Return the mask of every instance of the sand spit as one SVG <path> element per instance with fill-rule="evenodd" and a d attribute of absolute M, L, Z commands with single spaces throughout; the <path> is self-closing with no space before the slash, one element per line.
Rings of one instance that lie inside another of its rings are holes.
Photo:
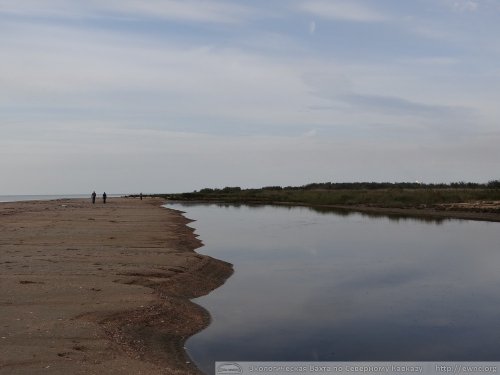
<path fill-rule="evenodd" d="M 194 252 L 202 244 L 186 225 L 189 221 L 180 212 L 163 208 L 159 199 L 121 199 L 112 199 L 104 206 L 100 201 L 93 205 L 87 200 L 66 200 L 8 203 L 0 203 L 0 374 L 190 374 L 199 372 L 183 351 L 184 340 L 209 324 L 209 313 L 188 300 L 206 294 L 221 285 L 232 273 L 232 265 Z"/>
<path fill-rule="evenodd" d="M 455 219 L 481 221 L 500 222 L 500 202 L 496 201 L 481 201 L 477 202 L 448 204 L 436 204 L 430 207 L 426 206 L 398 208 L 371 206 L 366 205 L 346 206 L 323 206 L 328 207 L 344 209 L 350 211 L 354 211 L 363 212 L 368 214 L 422 218 L 426 218 L 438 220 Z"/>

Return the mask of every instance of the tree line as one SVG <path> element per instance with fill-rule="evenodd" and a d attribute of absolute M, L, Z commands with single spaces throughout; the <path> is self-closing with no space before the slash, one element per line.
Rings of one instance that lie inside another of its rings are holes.
<path fill-rule="evenodd" d="M 368 190 L 391 189 L 500 189 L 500 180 L 492 180 L 486 183 L 466 182 L 438 183 L 402 182 L 332 182 L 312 183 L 300 186 L 266 186 L 259 189 L 243 189 L 239 187 L 209 188 L 205 188 L 198 191 L 194 191 L 194 193 L 209 194 L 232 194 L 244 191 L 256 191 L 260 190 L 267 191 L 280 191 L 285 190 L 292 191 L 315 190 Z"/>

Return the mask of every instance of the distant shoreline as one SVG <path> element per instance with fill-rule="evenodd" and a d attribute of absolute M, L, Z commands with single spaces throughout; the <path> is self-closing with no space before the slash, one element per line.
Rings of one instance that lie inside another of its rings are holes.
<path fill-rule="evenodd" d="M 479 221 L 500 222 L 500 212 L 483 212 L 471 210 L 456 210 L 452 208 L 401 208 L 380 207 L 358 206 L 319 206 L 327 208 L 328 207 L 366 213 L 382 214 L 392 216 L 418 217 L 425 218 L 451 219 L 472 220 Z"/>
<path fill-rule="evenodd" d="M 194 374 L 199 372 L 183 349 L 185 340 L 209 324 L 209 313 L 189 300 L 206 294 L 224 283 L 233 272 L 231 264 L 194 252 L 202 244 L 186 224 L 191 222 L 178 211 L 161 207 L 164 201 L 160 199 L 140 199 L 110 198 L 106 204 L 98 201 L 94 206 L 89 199 L 65 199 L 0 203 L 1 275 L 0 303 L 1 309 L 0 370 L 27 374 L 48 371 L 52 374 L 114 373 L 127 374 Z"/>
<path fill-rule="evenodd" d="M 154 196 L 176 201 L 187 202 L 218 202 L 230 204 L 258 204 L 291 205 L 356 211 L 367 213 L 406 216 L 476 220 L 500 222 L 500 181 L 496 180 L 486 184 L 468 183 L 436 184 L 406 183 L 378 183 L 372 182 L 350 183 L 317 183 L 296 187 L 288 187 L 272 186 L 255 189 L 242 189 L 238 187 L 227 187 L 220 189 L 207 188 L 188 193 L 172 194 L 158 194 Z"/>

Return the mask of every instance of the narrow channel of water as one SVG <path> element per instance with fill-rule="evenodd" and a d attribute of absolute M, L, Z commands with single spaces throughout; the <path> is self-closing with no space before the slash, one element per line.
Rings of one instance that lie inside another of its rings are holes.
<path fill-rule="evenodd" d="M 271 361 L 432 360 L 483 360 L 500 361 L 500 224 L 495 223 L 455 220 L 428 220 L 376 217 L 355 213 L 322 212 L 302 207 L 295 208 L 172 204 L 168 207 L 186 211 L 186 216 L 197 221 L 191 224 L 205 245 L 199 252 L 234 263 L 235 272 L 225 285 L 204 297 L 194 300 L 210 312 L 214 322 L 207 328 L 187 341 L 189 355 L 204 372 L 213 373 L 214 361 Z"/>

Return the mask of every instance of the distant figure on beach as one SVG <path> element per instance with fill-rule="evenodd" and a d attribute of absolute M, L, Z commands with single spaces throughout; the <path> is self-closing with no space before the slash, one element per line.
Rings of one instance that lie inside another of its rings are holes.
<path fill-rule="evenodd" d="M 142 191 L 139 196 L 140 196 L 140 200 L 144 199 L 143 198 L 143 196 Z"/>
<path fill-rule="evenodd" d="M 92 194 L 91 193 L 92 203 L 95 204 L 96 197 L 96 193 L 94 190 Z"/>
<path fill-rule="evenodd" d="M 102 196 L 103 200 L 104 205 L 106 202 L 106 200 L 107 196 L 105 192 L 104 192 Z"/>

